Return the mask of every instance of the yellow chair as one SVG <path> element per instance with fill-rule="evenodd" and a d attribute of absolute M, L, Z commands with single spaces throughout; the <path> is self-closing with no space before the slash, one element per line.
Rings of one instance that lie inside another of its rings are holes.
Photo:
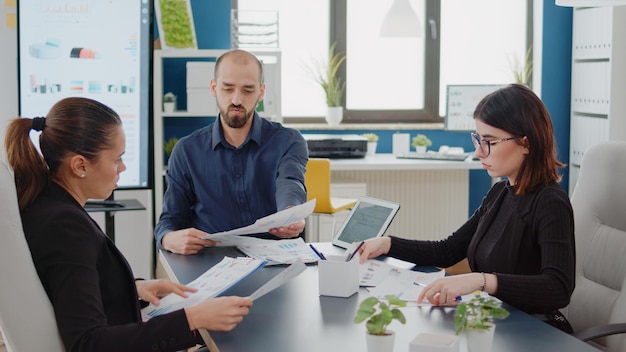
<path fill-rule="evenodd" d="M 351 209 L 356 203 L 357 199 L 353 198 L 340 198 L 331 196 L 331 179 L 330 160 L 325 158 L 310 158 L 307 164 L 305 175 L 305 184 L 307 191 L 307 200 L 316 199 L 316 205 L 314 209 L 314 215 L 321 215 L 323 214 L 332 216 L 332 233 L 334 236 L 336 220 L 334 214 L 341 211 Z M 319 216 L 317 229 L 319 230 Z"/>

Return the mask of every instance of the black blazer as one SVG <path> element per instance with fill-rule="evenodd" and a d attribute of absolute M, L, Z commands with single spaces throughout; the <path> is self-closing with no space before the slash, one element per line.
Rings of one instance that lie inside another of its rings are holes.
<path fill-rule="evenodd" d="M 140 304 L 132 272 L 127 262 L 114 243 L 107 238 L 97 224 L 74 198 L 58 185 L 51 182 L 33 204 L 23 211 L 22 220 L 25 234 L 38 274 L 53 305 L 57 323 L 67 351 L 176 351 L 194 346 L 196 342 L 183 310 L 154 318 L 145 323 L 141 321 Z"/>
<path fill-rule="evenodd" d="M 483 200 L 481 205 L 466 223 L 445 240 L 437 241 L 418 241 L 394 237 L 389 255 L 421 265 L 433 265 L 441 267 L 448 267 L 467 257 L 472 271 L 494 273 L 498 279 L 498 287 L 495 296 L 516 307 L 529 313 L 546 313 L 563 307 L 568 304 L 575 285 L 575 248 L 573 212 L 568 196 L 559 185 L 553 182 L 545 185 L 540 185 L 537 189 L 522 196 L 515 196 L 516 200 L 507 208 L 502 208 L 503 200 L 515 190 L 507 186 L 508 181 L 501 181 L 493 186 Z M 491 228 L 502 209 L 508 214 L 503 220 L 503 227 Z"/>

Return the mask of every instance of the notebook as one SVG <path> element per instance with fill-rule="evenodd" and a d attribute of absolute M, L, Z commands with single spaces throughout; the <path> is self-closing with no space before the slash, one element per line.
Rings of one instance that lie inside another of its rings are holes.
<path fill-rule="evenodd" d="M 384 234 L 388 227 L 400 208 L 400 204 L 395 202 L 364 196 L 358 198 L 357 202 L 350 212 L 339 231 L 333 236 L 332 244 L 345 249 L 353 243 L 363 241 L 371 238 L 380 237 Z"/>

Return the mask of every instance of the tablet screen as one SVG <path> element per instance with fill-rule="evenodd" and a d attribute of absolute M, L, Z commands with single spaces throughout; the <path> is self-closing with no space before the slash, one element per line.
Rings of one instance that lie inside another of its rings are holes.
<path fill-rule="evenodd" d="M 369 197 L 360 197 L 348 216 L 343 225 L 333 240 L 333 244 L 345 248 L 353 242 L 358 242 L 383 235 L 393 219 L 400 206 L 398 203 L 388 201 Z"/>

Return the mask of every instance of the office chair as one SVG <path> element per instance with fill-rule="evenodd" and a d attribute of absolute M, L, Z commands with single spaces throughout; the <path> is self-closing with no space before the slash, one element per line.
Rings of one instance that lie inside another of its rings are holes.
<path fill-rule="evenodd" d="M 310 158 L 306 166 L 305 179 L 305 184 L 307 191 L 307 200 L 317 199 L 313 214 L 317 216 L 324 215 L 328 215 L 332 217 L 332 234 L 335 234 L 336 217 L 333 215 L 341 211 L 351 209 L 356 203 L 357 199 L 353 198 L 340 198 L 331 196 L 331 179 L 330 160 L 325 158 Z M 319 230 L 319 216 L 318 218 L 318 232 Z"/>
<path fill-rule="evenodd" d="M 44 351 L 65 351 L 64 347 L 59 334 L 52 306 L 44 290 L 34 266 L 28 246 L 23 232 L 18 205 L 14 180 L 12 172 L 4 162 L 0 161 L 0 222 L 2 226 L 0 252 L 0 281 L 2 285 L 0 292 L 0 324 L 7 350 L 17 352 Z"/>
<path fill-rule="evenodd" d="M 605 142 L 590 147 L 584 154 L 577 183 L 571 198 L 574 213 L 576 250 L 576 285 L 569 304 L 564 313 L 574 329 L 574 336 L 607 351 L 626 351 L 626 282 L 626 142 Z"/>

